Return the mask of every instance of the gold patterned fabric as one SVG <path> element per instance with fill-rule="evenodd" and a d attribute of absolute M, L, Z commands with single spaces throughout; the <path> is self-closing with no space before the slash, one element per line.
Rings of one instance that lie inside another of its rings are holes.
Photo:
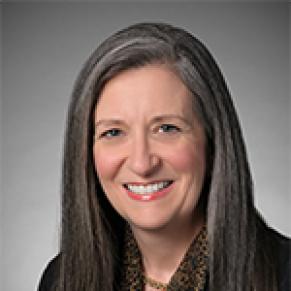
<path fill-rule="evenodd" d="M 177 270 L 172 277 L 166 289 L 168 291 L 201 291 L 205 290 L 207 276 L 208 256 L 207 234 L 206 227 L 203 227 L 199 234 L 196 237 L 188 249 L 182 261 Z M 125 237 L 123 259 L 121 291 L 144 291 L 142 260 L 140 252 L 132 233 L 128 227 Z"/>

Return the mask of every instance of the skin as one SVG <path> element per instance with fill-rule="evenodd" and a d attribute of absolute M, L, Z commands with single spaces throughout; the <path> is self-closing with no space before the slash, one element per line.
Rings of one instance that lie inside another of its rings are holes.
<path fill-rule="evenodd" d="M 106 196 L 118 213 L 129 222 L 142 254 L 145 272 L 151 277 L 164 282 L 168 282 L 180 263 L 188 247 L 201 228 L 204 222 L 204 216 L 197 205 L 204 179 L 206 166 L 205 157 L 205 133 L 192 109 L 192 95 L 176 74 L 164 65 L 149 65 L 136 69 L 131 69 L 121 73 L 108 81 L 101 93 L 95 112 L 95 141 L 93 149 L 93 155 L 97 174 Z M 123 184 L 133 182 L 146 183 L 165 180 L 173 180 L 170 190 L 164 197 L 150 201 L 136 201 L 128 196 Z"/>

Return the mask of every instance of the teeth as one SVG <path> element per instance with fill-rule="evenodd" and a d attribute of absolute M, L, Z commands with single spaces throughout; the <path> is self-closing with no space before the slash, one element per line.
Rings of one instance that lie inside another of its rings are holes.
<path fill-rule="evenodd" d="M 126 186 L 130 191 L 141 195 L 153 193 L 158 191 L 168 186 L 171 182 L 169 181 L 163 181 L 163 182 L 151 184 L 145 186 L 139 185 L 140 186 L 134 185 L 126 184 Z"/>

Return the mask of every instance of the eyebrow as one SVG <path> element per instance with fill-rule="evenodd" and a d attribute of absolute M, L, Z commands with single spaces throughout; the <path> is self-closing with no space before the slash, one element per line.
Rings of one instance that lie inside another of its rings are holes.
<path fill-rule="evenodd" d="M 102 119 L 98 121 L 95 124 L 95 128 L 96 128 L 101 125 L 107 126 L 112 125 L 120 125 L 125 123 L 121 120 L 117 119 L 103 119 L 102 121 Z"/>
<path fill-rule="evenodd" d="M 189 125 L 191 125 L 189 121 L 185 118 L 179 115 L 173 114 L 165 114 L 163 115 L 154 116 L 150 123 L 160 122 L 163 121 L 171 119 L 178 119 L 185 123 Z M 101 125 L 107 126 L 112 125 L 123 125 L 124 123 L 122 120 L 118 119 L 101 119 L 95 123 L 95 128 L 99 127 Z"/>
<path fill-rule="evenodd" d="M 179 115 L 173 114 L 167 114 L 163 115 L 159 115 L 154 117 L 153 118 L 151 122 L 158 122 L 170 119 L 178 119 L 183 122 L 190 125 L 190 122 L 185 118 Z"/>

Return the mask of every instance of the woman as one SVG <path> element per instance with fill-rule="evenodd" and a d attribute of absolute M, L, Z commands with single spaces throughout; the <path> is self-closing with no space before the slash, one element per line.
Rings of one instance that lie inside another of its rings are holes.
<path fill-rule="evenodd" d="M 285 291 L 290 289 L 289 273 L 290 269 L 289 240 L 268 227 L 254 207 L 252 180 L 238 120 L 230 95 L 220 71 L 211 55 L 201 42 L 184 30 L 163 23 L 144 23 L 131 26 L 116 33 L 103 42 L 87 61 L 77 80 L 73 93 L 68 115 L 63 172 L 62 231 L 60 253 L 48 266 L 40 283 L 39 290 L 67 290 L 74 291 L 87 290 L 228 290 Z"/>

